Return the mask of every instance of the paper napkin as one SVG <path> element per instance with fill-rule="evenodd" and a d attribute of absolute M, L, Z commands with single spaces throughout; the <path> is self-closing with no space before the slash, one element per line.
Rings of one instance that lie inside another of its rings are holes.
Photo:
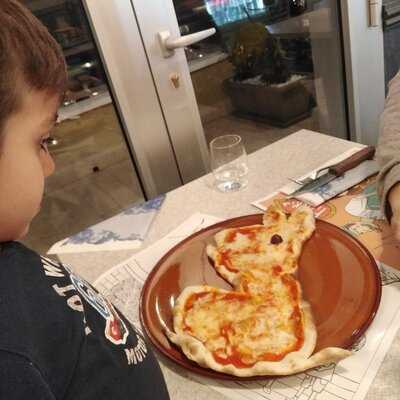
<path fill-rule="evenodd" d="M 139 248 L 144 240 L 153 220 L 161 207 L 166 196 L 162 195 L 144 203 L 130 207 L 115 216 L 88 228 L 72 236 L 55 243 L 48 252 L 48 254 L 56 254 L 86 252 L 97 251 L 134 249 Z"/>
<path fill-rule="evenodd" d="M 297 199 L 314 207 L 316 207 L 328 200 L 356 185 L 367 178 L 375 174 L 379 171 L 379 166 L 375 160 L 366 160 L 356 167 L 348 171 L 341 176 L 311 192 L 304 193 L 294 196 Z M 280 189 L 280 192 L 286 195 L 290 195 L 293 191 L 293 183 Z"/>

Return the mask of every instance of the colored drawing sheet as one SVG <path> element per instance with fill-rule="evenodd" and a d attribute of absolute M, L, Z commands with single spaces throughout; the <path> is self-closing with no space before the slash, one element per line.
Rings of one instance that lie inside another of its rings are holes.
<path fill-rule="evenodd" d="M 361 241 L 370 251 L 377 260 L 396 269 L 400 269 L 400 244 L 395 239 L 389 226 L 380 210 L 380 204 L 376 186 L 376 178 L 372 177 L 338 196 L 321 205 L 313 209 L 316 217 L 340 227 Z M 283 208 L 288 212 L 299 206 L 301 202 L 295 199 L 288 199 L 283 194 L 275 193 L 252 204 L 264 211 L 272 202 L 277 201 L 281 203 Z"/>

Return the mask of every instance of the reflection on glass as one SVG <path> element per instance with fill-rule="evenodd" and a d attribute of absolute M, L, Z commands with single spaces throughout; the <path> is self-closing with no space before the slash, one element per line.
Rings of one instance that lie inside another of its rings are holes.
<path fill-rule="evenodd" d="M 245 139 L 248 153 L 303 128 L 311 129 L 347 139 L 341 42 L 337 2 L 333 0 L 173 0 L 180 29 L 183 35 L 214 27 L 217 34 L 186 49 L 186 54 L 206 138 L 209 142 L 222 131 L 253 136 Z"/>
<path fill-rule="evenodd" d="M 298 15 L 306 11 L 307 7 L 307 1 L 305 0 L 290 0 L 289 2 L 291 14 L 294 15 Z"/>
<path fill-rule="evenodd" d="M 240 21 L 248 18 L 249 15 L 255 16 L 256 15 L 265 13 L 265 6 L 263 0 L 206 0 L 206 7 L 207 11 L 212 17 L 217 26 L 221 26 L 226 24 Z"/>
<path fill-rule="evenodd" d="M 44 24 L 62 47 L 67 64 L 69 80 L 64 102 L 59 111 L 60 121 L 52 133 L 54 140 L 49 149 L 55 161 L 56 167 L 55 173 L 48 178 L 41 211 L 32 223 L 29 235 L 25 238 L 25 242 L 39 251 L 44 252 L 54 243 L 116 214 L 131 204 L 143 201 L 143 195 L 129 155 L 118 118 L 108 90 L 106 76 L 89 28 L 81 0 L 25 0 L 24 2 Z"/>
<path fill-rule="evenodd" d="M 24 2 L 30 7 L 32 11 L 46 26 L 64 50 L 64 54 L 66 58 L 69 77 L 69 83 L 64 105 L 66 106 L 78 102 L 103 93 L 107 93 L 106 79 L 93 42 L 91 38 L 90 32 L 80 0 L 67 0 L 63 1 L 49 0 L 36 1 L 32 0 Z"/>

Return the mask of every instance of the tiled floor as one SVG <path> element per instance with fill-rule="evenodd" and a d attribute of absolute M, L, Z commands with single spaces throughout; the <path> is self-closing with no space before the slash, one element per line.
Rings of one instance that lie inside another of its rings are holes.
<path fill-rule="evenodd" d="M 55 135 L 59 140 L 59 144 L 52 149 L 57 165 L 56 173 L 49 179 L 40 214 L 34 219 L 29 233 L 23 243 L 44 254 L 53 243 L 80 231 L 89 226 L 114 215 L 131 204 L 143 201 L 141 190 L 133 172 L 131 163 L 111 104 L 85 114 L 75 121 L 66 121 L 57 128 Z M 243 138 L 247 152 L 250 153 L 303 128 L 315 129 L 312 117 L 286 129 L 273 128 L 265 124 L 235 117 L 230 115 L 207 123 L 204 127 L 206 138 L 208 142 L 217 136 L 230 133 L 240 134 Z M 98 167 L 98 172 L 93 172 L 94 167 Z"/>

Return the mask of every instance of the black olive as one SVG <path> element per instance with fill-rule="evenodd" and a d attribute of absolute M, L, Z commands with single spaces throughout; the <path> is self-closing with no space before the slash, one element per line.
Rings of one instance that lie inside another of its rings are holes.
<path fill-rule="evenodd" d="M 282 243 L 283 241 L 282 237 L 279 234 L 275 234 L 271 237 L 270 242 L 270 243 L 276 245 Z"/>

